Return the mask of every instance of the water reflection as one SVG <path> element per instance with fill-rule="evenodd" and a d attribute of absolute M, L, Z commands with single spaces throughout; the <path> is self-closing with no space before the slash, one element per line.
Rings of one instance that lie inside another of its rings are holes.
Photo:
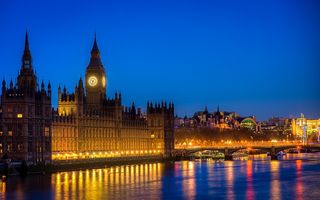
<path fill-rule="evenodd" d="M 251 200 L 255 199 L 254 198 L 254 194 L 253 181 L 253 173 L 252 164 L 253 166 L 252 160 L 248 160 L 246 164 L 246 170 L 247 186 L 246 195 L 246 199 Z"/>
<path fill-rule="evenodd" d="M 295 161 L 296 165 L 296 186 L 295 184 L 296 198 L 298 200 L 302 200 L 303 198 L 303 190 L 302 173 L 302 162 L 301 160 L 297 160 Z"/>
<path fill-rule="evenodd" d="M 109 196 L 109 195 L 127 199 L 140 193 L 148 191 L 148 187 L 152 187 L 154 183 L 153 182 L 160 179 L 161 169 L 162 165 L 158 164 L 151 164 L 137 165 L 114 167 L 103 169 L 97 169 L 82 171 L 66 172 L 53 174 L 52 184 L 56 194 L 55 199 L 102 199 Z M 154 190 L 153 195 L 159 196 L 160 194 L 158 190 Z"/>
<path fill-rule="evenodd" d="M 182 172 L 183 180 L 183 188 L 184 198 L 187 199 L 194 199 L 195 195 L 195 162 L 191 161 L 187 162 L 183 162 L 182 166 L 183 174 Z"/>
<path fill-rule="evenodd" d="M 319 198 L 320 194 L 318 187 L 320 183 L 320 153 L 318 157 L 312 156 L 312 160 L 301 155 L 291 160 L 277 161 L 261 161 L 257 160 L 216 162 L 214 161 L 186 161 L 171 163 L 163 163 L 131 165 L 98 169 L 56 173 L 51 175 L 35 175 L 29 176 L 24 179 L 18 177 L 10 177 L 6 183 L 0 182 L 0 199 L 119 199 L 219 199 L 309 199 Z"/>
<path fill-rule="evenodd" d="M 227 187 L 227 199 L 229 200 L 233 200 L 234 198 L 234 162 L 232 161 L 228 161 L 230 162 L 225 162 L 226 177 Z"/>
<path fill-rule="evenodd" d="M 6 189 L 6 182 L 0 182 L 0 199 L 5 199 Z"/>
<path fill-rule="evenodd" d="M 270 189 L 271 199 L 276 200 L 280 200 L 281 198 L 281 190 L 280 177 L 279 170 L 280 162 L 278 161 L 270 161 L 270 168 L 271 176 Z"/>

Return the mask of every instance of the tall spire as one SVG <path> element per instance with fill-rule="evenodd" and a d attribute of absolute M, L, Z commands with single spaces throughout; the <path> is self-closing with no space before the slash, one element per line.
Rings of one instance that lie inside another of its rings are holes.
<path fill-rule="evenodd" d="M 31 62 L 32 60 L 30 51 L 29 47 L 28 32 L 26 32 L 25 39 L 25 46 L 23 55 L 22 60 L 22 68 L 31 68 Z"/>
<path fill-rule="evenodd" d="M 94 43 L 92 48 L 91 53 L 99 53 L 99 50 L 96 39 L 96 34 L 95 32 L 94 39 Z"/>
<path fill-rule="evenodd" d="M 30 53 L 29 46 L 28 36 L 28 32 L 26 32 L 25 39 L 25 46 L 24 53 Z"/>
<path fill-rule="evenodd" d="M 93 46 L 91 51 L 91 55 L 90 62 L 88 66 L 88 67 L 92 68 L 90 67 L 102 67 L 102 63 L 101 61 L 99 49 L 97 44 L 96 33 L 95 33 L 94 37 L 94 41 Z"/>

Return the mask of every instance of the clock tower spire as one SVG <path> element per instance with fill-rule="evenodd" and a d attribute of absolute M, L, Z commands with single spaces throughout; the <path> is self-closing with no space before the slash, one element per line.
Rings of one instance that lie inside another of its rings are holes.
<path fill-rule="evenodd" d="M 86 70 L 86 88 L 87 104 L 91 107 L 98 109 L 101 107 L 103 101 L 106 97 L 106 75 L 105 70 L 100 57 L 100 53 L 97 42 L 96 35 L 95 35 L 89 63 Z"/>

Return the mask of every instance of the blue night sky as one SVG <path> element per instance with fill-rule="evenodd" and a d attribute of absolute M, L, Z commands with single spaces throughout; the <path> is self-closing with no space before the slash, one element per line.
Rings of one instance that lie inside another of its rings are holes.
<path fill-rule="evenodd" d="M 134 100 L 137 106 L 145 108 L 147 100 L 159 101 L 164 100 L 173 101 L 176 106 L 176 113 L 181 116 L 190 115 L 194 112 L 202 109 L 207 105 L 210 111 L 214 111 L 219 103 L 221 110 L 235 111 L 242 115 L 256 115 L 259 120 L 274 116 L 294 117 L 302 112 L 308 117 L 320 117 L 320 1 L 303 0 L 299 1 L 260 0 L 244 1 L 236 0 L 188 1 L 184 0 L 178 1 L 169 0 L 149 1 L 28 1 L 0 0 L 0 66 L 1 70 L 0 77 L 4 77 L 8 81 L 15 78 L 21 65 L 21 60 L 24 44 L 25 32 L 28 28 L 30 45 L 33 61 L 39 80 L 51 81 L 53 88 L 53 105 L 57 106 L 57 92 L 58 84 L 65 85 L 72 92 L 79 77 L 84 77 L 89 58 L 95 31 L 101 55 L 108 77 L 107 96 L 114 96 L 115 91 L 121 91 L 125 105 L 129 105 Z"/>

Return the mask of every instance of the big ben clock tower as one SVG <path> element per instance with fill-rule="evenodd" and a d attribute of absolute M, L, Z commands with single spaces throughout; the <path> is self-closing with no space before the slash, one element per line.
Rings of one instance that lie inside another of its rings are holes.
<path fill-rule="evenodd" d="M 106 97 L 106 73 L 101 61 L 100 54 L 98 47 L 97 42 L 95 37 L 93 46 L 91 52 L 91 56 L 89 64 L 87 67 L 86 72 L 85 78 L 86 82 L 86 92 L 87 102 L 88 106 L 92 108 L 99 109 L 102 104 L 102 102 Z"/>

